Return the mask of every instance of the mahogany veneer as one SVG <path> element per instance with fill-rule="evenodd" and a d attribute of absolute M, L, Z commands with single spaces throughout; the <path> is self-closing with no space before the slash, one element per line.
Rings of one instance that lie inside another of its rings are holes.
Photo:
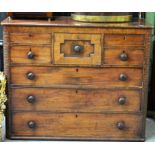
<path fill-rule="evenodd" d="M 67 139 L 90 140 L 113 140 L 136 141 L 143 141 L 145 138 L 145 121 L 147 102 L 149 54 L 151 30 L 151 26 L 143 23 L 123 23 L 119 24 L 95 23 L 83 23 L 74 21 L 67 17 L 61 17 L 54 21 L 36 20 L 11 20 L 7 19 L 3 21 L 4 29 L 4 49 L 5 71 L 8 82 L 7 128 L 7 137 L 13 139 Z"/>

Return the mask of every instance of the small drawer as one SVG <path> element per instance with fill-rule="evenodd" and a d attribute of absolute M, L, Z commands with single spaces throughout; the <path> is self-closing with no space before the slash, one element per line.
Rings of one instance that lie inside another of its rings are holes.
<path fill-rule="evenodd" d="M 43 44 L 47 44 L 51 43 L 51 34 L 41 33 L 10 33 L 10 42 L 13 43 L 21 43 L 25 44 L 28 43 Z"/>
<path fill-rule="evenodd" d="M 15 63 L 30 64 L 47 64 L 51 63 L 51 58 L 52 60 L 51 54 L 52 56 L 51 52 L 51 48 L 47 46 L 12 46 L 11 45 L 10 50 L 11 63 Z"/>
<path fill-rule="evenodd" d="M 105 46 L 118 45 L 131 45 L 144 46 L 144 39 L 145 41 L 144 35 L 123 35 L 111 34 L 107 34 L 106 36 L 105 34 L 104 40 L 104 44 Z"/>
<path fill-rule="evenodd" d="M 135 87 L 142 86 L 142 69 L 134 68 L 88 68 L 60 67 L 26 67 L 20 66 L 22 67 L 12 67 L 11 70 L 11 84 L 19 85 L 40 86 L 51 86 L 55 85 L 59 86 L 63 85 L 68 86 L 74 85 L 75 86 L 88 86 L 97 88 L 114 87 Z"/>
<path fill-rule="evenodd" d="M 55 33 L 54 36 L 54 62 L 55 64 L 72 65 L 101 65 L 101 35 L 97 34 L 73 34 L 59 33 Z"/>
<path fill-rule="evenodd" d="M 141 130 L 142 126 L 142 118 L 140 115 L 126 114 L 103 114 L 79 113 L 45 113 L 37 112 L 39 113 L 33 112 L 15 112 L 17 113 L 13 113 L 12 122 L 12 131 L 11 136 L 16 137 L 20 136 L 20 138 L 25 137 L 33 137 L 33 139 L 41 137 L 43 139 L 49 138 L 54 139 L 57 137 L 64 139 L 62 138 L 70 139 L 72 138 L 77 139 L 75 138 L 91 139 L 95 138 L 100 139 L 110 139 L 123 140 L 132 139 L 132 140 L 141 138 L 142 132 Z"/>
<path fill-rule="evenodd" d="M 114 90 L 110 89 L 110 90 L 105 89 L 107 90 L 77 89 L 62 89 L 42 88 L 13 88 L 11 94 L 12 96 L 11 101 L 13 110 L 32 111 L 42 111 L 63 112 L 102 112 L 106 111 L 117 112 L 136 112 L 140 111 L 141 97 L 141 91 L 135 90 Z"/>
<path fill-rule="evenodd" d="M 144 50 L 142 49 L 123 49 L 111 48 L 108 48 L 104 49 L 104 55 L 103 62 L 104 64 L 115 65 L 143 65 L 144 63 Z"/>

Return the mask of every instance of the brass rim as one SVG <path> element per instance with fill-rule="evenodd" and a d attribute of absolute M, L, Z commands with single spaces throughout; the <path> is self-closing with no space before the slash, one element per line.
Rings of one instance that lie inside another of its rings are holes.
<path fill-rule="evenodd" d="M 127 22 L 131 21 L 132 17 L 132 15 L 127 15 L 113 16 L 98 16 L 86 15 L 82 15 L 72 14 L 71 16 L 73 17 L 71 18 L 77 21 L 90 22 Z"/>

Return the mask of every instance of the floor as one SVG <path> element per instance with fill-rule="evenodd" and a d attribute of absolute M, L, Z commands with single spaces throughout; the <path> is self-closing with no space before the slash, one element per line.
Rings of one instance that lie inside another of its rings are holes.
<path fill-rule="evenodd" d="M 149 142 L 155 142 L 155 120 L 148 118 L 146 120 L 146 141 Z"/>
<path fill-rule="evenodd" d="M 148 118 L 146 120 L 146 142 L 155 142 L 155 120 Z M 4 137 L 5 133 L 3 130 L 3 140 L 5 136 Z M 11 142 L 14 140 L 4 140 L 7 141 L 11 141 Z"/>

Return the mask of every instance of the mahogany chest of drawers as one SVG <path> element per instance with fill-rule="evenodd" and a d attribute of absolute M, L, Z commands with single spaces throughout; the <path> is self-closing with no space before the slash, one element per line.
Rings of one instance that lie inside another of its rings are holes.
<path fill-rule="evenodd" d="M 82 23 L 73 21 L 69 17 L 65 18 L 60 18 L 54 21 L 10 20 L 6 19 L 2 24 L 4 25 L 4 57 L 5 65 L 4 67 L 8 82 L 7 129 L 7 137 L 13 139 L 46 139 L 101 140 L 143 141 L 145 138 L 145 121 L 147 101 L 149 54 L 151 27 L 145 24 L 139 23 L 106 24 L 104 23 Z"/>

